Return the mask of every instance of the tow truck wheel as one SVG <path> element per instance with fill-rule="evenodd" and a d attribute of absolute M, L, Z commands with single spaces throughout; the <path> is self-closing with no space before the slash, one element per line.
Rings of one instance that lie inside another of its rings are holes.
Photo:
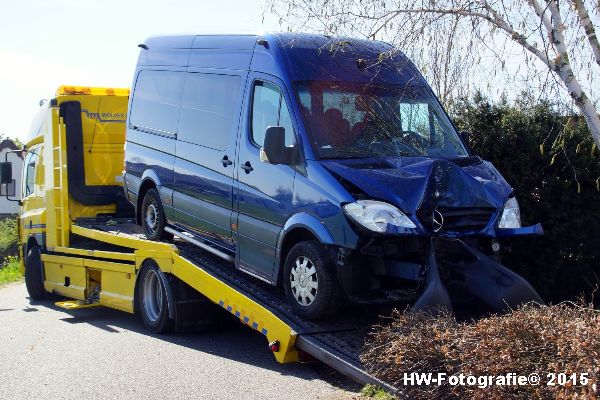
<path fill-rule="evenodd" d="M 136 297 L 137 301 L 137 309 L 146 328 L 155 333 L 161 333 L 170 331 L 173 325 L 173 320 L 170 319 L 168 313 L 168 305 L 166 289 L 161 277 L 158 266 L 153 263 L 148 263 L 142 270 L 138 278 L 140 280 L 137 289 Z"/>
<path fill-rule="evenodd" d="M 25 278 L 26 288 L 31 299 L 38 300 L 43 300 L 49 297 L 44 287 L 44 273 L 41 258 L 41 251 L 39 246 L 34 246 L 29 249 L 25 258 Z"/>
<path fill-rule="evenodd" d="M 327 250 L 317 241 L 304 241 L 293 246 L 287 256 L 284 269 L 284 288 L 289 302 L 296 313 L 303 318 L 312 320 L 322 318 L 332 314 L 337 310 L 340 302 L 340 289 L 335 275 L 332 261 L 329 259 Z"/>
<path fill-rule="evenodd" d="M 141 216 L 143 231 L 148 240 L 158 241 L 162 239 L 171 239 L 168 233 L 164 231 L 166 224 L 166 219 L 161 200 L 158 191 L 154 188 L 147 190 L 142 203 Z"/>

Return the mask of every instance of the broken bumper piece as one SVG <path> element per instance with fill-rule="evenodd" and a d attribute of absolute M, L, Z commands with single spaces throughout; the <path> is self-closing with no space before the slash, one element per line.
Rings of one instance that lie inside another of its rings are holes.
<path fill-rule="evenodd" d="M 496 236 L 500 238 L 504 237 L 521 236 L 536 236 L 543 235 L 544 233 L 542 226 L 540 223 L 534 225 L 525 227 L 509 229 L 504 229 L 498 228 L 495 230 Z"/>
<path fill-rule="evenodd" d="M 471 246 L 458 239 L 453 239 L 470 257 L 463 262 L 452 266 L 463 278 L 462 283 L 464 289 L 477 299 L 484 303 L 495 312 L 507 312 L 524 304 L 532 302 L 539 304 L 544 304 L 543 300 L 535 290 L 525 279 Z M 432 239 L 429 246 L 426 269 L 426 282 L 425 289 L 413 306 L 412 311 L 420 311 L 434 313 L 445 311 L 452 311 L 452 303 L 451 298 L 441 277 L 440 268 L 436 259 L 436 239 Z"/>

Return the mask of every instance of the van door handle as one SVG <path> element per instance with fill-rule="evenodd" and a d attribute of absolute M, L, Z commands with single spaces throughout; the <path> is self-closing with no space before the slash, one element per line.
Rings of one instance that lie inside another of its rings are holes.
<path fill-rule="evenodd" d="M 253 167 L 252 167 L 250 162 L 248 161 L 246 161 L 245 164 L 241 165 L 241 168 L 244 169 L 247 174 L 249 174 L 252 170 L 253 172 Z"/>
<path fill-rule="evenodd" d="M 222 159 L 221 161 L 224 167 L 226 167 L 233 164 L 234 163 L 230 160 L 229 159 L 227 155 L 225 155 Z"/>

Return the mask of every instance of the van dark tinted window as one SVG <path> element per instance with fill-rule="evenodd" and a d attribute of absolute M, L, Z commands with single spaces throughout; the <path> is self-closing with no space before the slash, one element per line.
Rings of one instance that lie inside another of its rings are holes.
<path fill-rule="evenodd" d="M 182 91 L 185 74 L 180 72 L 164 71 L 154 71 L 146 70 L 139 73 L 135 87 L 130 120 L 131 124 L 139 128 L 160 133 L 167 133 L 176 134 L 177 130 Z"/>
<path fill-rule="evenodd" d="M 240 76 L 194 73 L 188 73 L 186 77 L 185 86 L 183 93 L 178 135 L 178 140 L 184 141 L 219 150 L 226 149 L 234 130 L 235 116 L 240 114 L 237 105 L 239 100 Z"/>
<path fill-rule="evenodd" d="M 285 142 L 286 146 L 293 145 L 294 131 L 292 126 L 291 117 L 285 101 L 279 88 L 271 83 L 258 81 L 255 85 L 253 97 L 252 120 L 252 140 L 259 146 L 263 147 L 266 129 L 270 126 L 281 126 L 285 128 Z"/>

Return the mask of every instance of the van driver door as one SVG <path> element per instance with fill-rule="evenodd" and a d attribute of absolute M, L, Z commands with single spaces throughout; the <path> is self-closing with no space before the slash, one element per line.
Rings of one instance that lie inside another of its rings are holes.
<path fill-rule="evenodd" d="M 286 165 L 275 165 L 260 161 L 260 149 L 263 145 L 266 129 L 270 126 L 281 126 L 285 128 L 287 146 L 295 143 L 295 126 L 294 119 L 290 112 L 290 98 L 283 84 L 278 78 L 264 74 L 254 73 L 249 76 L 240 139 L 236 172 L 238 177 L 237 198 L 238 203 L 237 230 L 234 234 L 237 244 L 236 263 L 239 268 L 266 281 L 276 282 L 274 263 L 278 236 L 284 224 L 292 213 L 293 188 L 296 171 L 293 167 Z"/>

